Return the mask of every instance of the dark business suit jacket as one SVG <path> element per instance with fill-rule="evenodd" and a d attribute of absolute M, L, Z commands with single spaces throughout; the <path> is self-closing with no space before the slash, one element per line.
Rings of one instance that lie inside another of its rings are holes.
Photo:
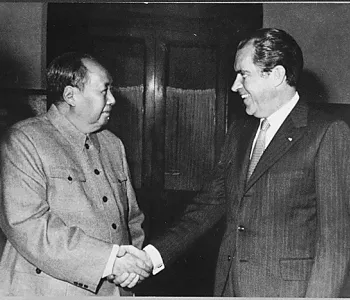
<path fill-rule="evenodd" d="M 350 226 L 349 206 L 350 188 L 350 131 L 345 122 L 333 119 L 320 112 L 310 108 L 301 99 L 282 125 L 265 151 L 248 182 L 246 176 L 252 144 L 259 122 L 256 118 L 248 118 L 234 122 L 229 130 L 220 160 L 215 168 L 211 181 L 204 184 L 204 189 L 188 208 L 180 224 L 152 243 L 160 252 L 167 266 L 180 253 L 186 250 L 192 242 L 222 217 L 226 216 L 226 228 L 219 253 L 216 272 L 215 296 L 272 297 L 337 297 L 345 280 L 349 262 Z"/>

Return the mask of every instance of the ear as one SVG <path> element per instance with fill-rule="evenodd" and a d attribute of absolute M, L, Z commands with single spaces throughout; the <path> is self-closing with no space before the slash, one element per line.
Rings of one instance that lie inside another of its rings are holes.
<path fill-rule="evenodd" d="M 74 107 L 75 105 L 75 88 L 71 86 L 66 86 L 64 89 L 63 94 L 63 98 L 65 102 L 69 105 Z"/>
<path fill-rule="evenodd" d="M 274 83 L 276 87 L 280 85 L 286 81 L 286 71 L 284 67 L 280 65 L 278 65 L 274 67 L 271 74 L 274 81 Z"/>

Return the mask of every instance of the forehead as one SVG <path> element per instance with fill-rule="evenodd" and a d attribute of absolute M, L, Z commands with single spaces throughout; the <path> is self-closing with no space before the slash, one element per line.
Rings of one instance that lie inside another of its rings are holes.
<path fill-rule="evenodd" d="M 250 43 L 249 43 L 243 47 L 244 48 L 238 50 L 236 54 L 234 66 L 235 70 L 238 71 L 244 70 L 244 69 L 252 66 L 253 64 L 254 66 L 253 60 L 254 50 L 254 46 Z"/>
<path fill-rule="evenodd" d="M 85 67 L 87 68 L 88 72 L 88 82 L 95 84 L 101 84 L 110 83 L 111 79 L 109 74 L 107 70 L 102 66 L 96 62 L 89 59 L 83 59 L 82 61 Z"/>

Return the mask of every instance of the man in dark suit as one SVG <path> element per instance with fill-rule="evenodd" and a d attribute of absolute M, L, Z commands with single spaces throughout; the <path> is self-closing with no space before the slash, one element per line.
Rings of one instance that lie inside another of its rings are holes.
<path fill-rule="evenodd" d="M 210 181 L 205 183 L 203 189 L 189 206 L 178 224 L 151 243 L 158 250 L 152 259 L 155 265 L 157 259 L 166 266 L 189 247 L 197 238 L 225 215 L 226 227 L 218 257 L 215 286 L 215 296 L 272 297 L 338 297 L 346 277 L 349 261 L 350 221 L 348 204 L 350 195 L 350 131 L 345 122 L 333 119 L 321 112 L 310 108 L 298 93 L 296 87 L 303 65 L 302 51 L 294 39 L 284 31 L 276 29 L 260 29 L 240 43 L 237 50 L 234 68 L 237 74 L 231 90 L 239 93 L 245 104 L 247 117 L 234 121 L 229 130 L 221 156 Z"/>

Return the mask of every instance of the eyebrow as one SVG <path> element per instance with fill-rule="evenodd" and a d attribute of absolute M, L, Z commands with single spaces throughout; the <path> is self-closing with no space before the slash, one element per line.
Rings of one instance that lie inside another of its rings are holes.
<path fill-rule="evenodd" d="M 235 71 L 236 76 L 238 74 L 239 74 L 243 75 L 251 72 L 247 70 L 239 70 Z"/>
<path fill-rule="evenodd" d="M 113 78 L 108 72 L 107 76 L 108 74 L 107 78 L 109 83 L 112 83 L 113 82 Z"/>
<path fill-rule="evenodd" d="M 100 86 L 101 90 L 103 90 L 103 91 L 107 89 L 112 86 L 111 83 L 112 82 L 105 82 L 104 84 Z"/>
<path fill-rule="evenodd" d="M 104 87 L 112 86 L 113 80 L 111 76 L 110 78 L 109 76 L 108 81 L 106 81 L 104 85 L 106 86 Z"/>

